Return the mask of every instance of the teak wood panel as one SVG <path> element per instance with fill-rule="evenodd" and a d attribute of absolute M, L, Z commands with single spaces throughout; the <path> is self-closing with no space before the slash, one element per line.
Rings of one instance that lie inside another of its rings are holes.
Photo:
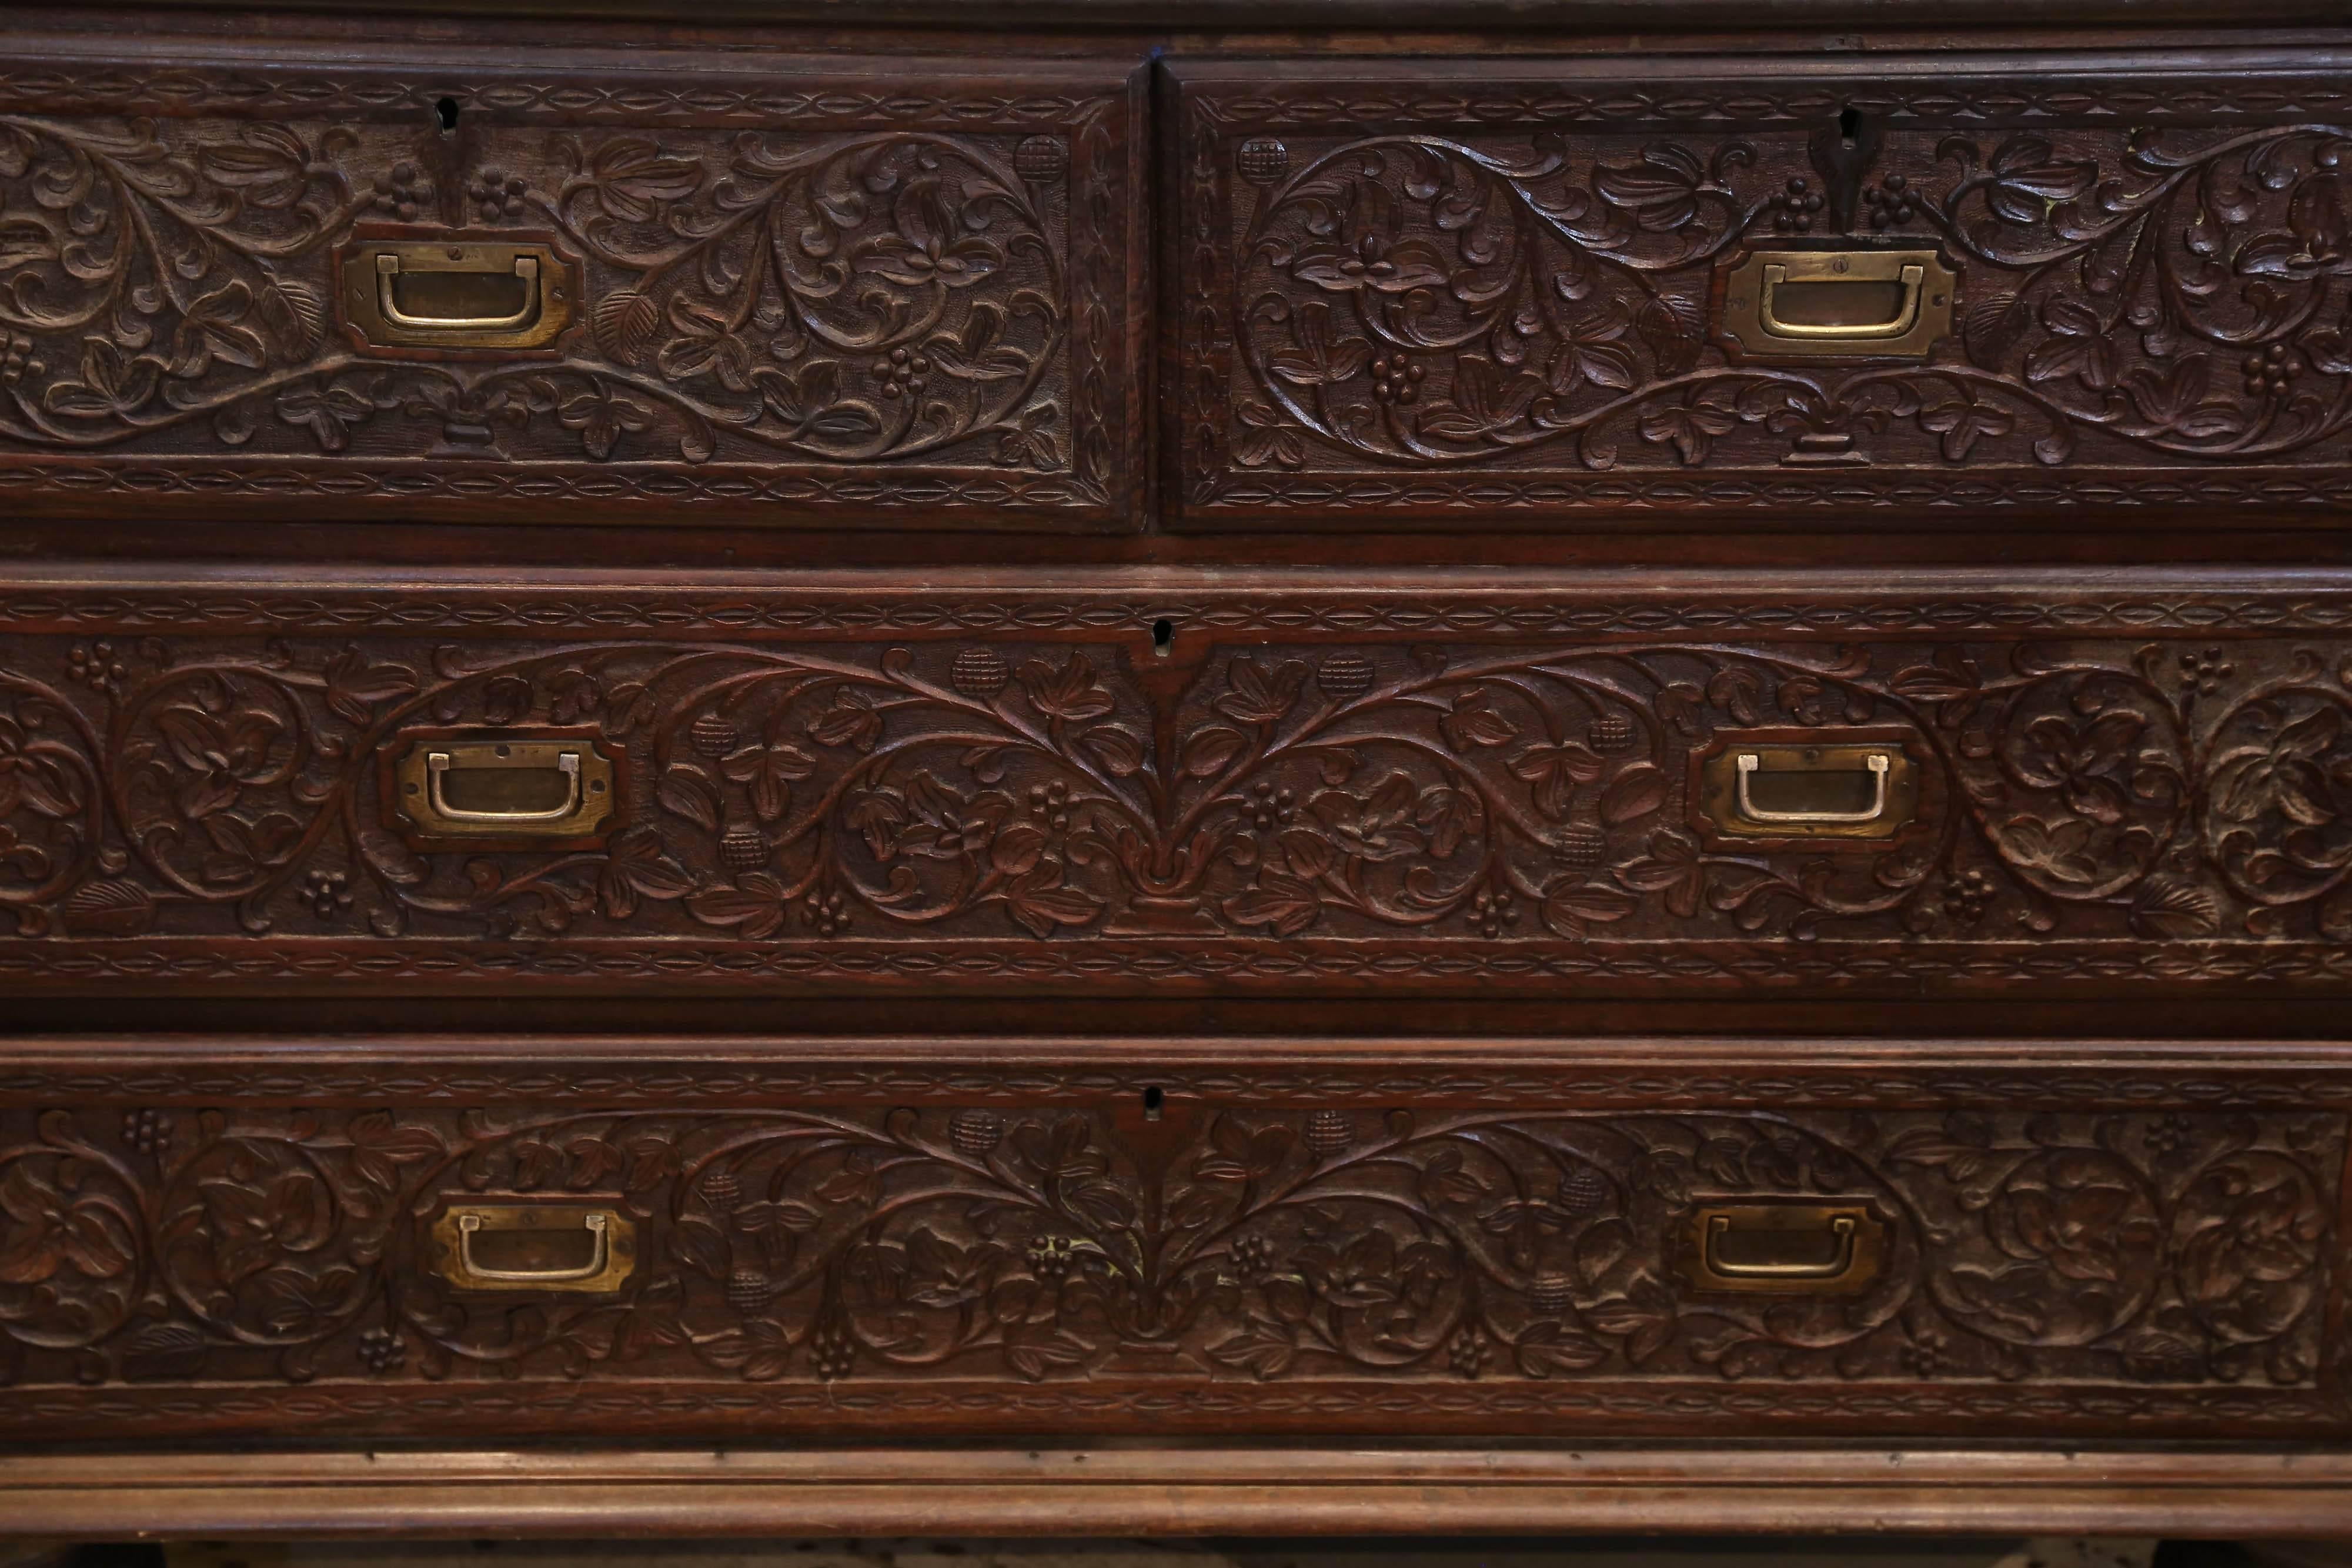
<path fill-rule="evenodd" d="M 2341 1385 L 2339 1198 L 2351 1082 L 2339 1051 L 1934 1045 L 1911 1057 L 1789 1042 L 1768 1070 L 1748 1054 L 1604 1040 L 1565 1054 L 1531 1040 L 1352 1048 L 1298 1041 L 1172 1042 L 1156 1054 L 1108 1042 L 19 1042 L 0 1070 L 1 1437 L 19 1442 L 287 1430 L 338 1438 L 945 1432 L 1369 1433 L 2001 1436 L 2290 1437 L 2352 1430 Z M 1862 1207 L 1885 1225 L 1885 1267 L 1864 1293 L 1737 1295 L 1694 1286 L 1675 1257 L 1695 1210 L 1713 1204 L 1793 1199 Z M 635 1271 L 612 1294 L 452 1290 L 430 1265 L 426 1232 L 450 1204 L 557 1200 L 629 1217 L 638 1239 Z"/>
<path fill-rule="evenodd" d="M 1844 56 L 1276 62 L 1174 60 L 1166 124 L 1177 362 L 1169 368 L 1170 506 L 1183 526 L 1278 528 L 1331 519 L 1360 528 L 1420 517 L 1631 527 L 1662 514 L 1710 514 L 1726 528 L 1847 515 L 1874 527 L 1978 527 L 1988 513 L 2063 515 L 2084 527 L 2119 504 L 2199 527 L 2328 521 L 2352 502 L 2352 202 L 2341 165 L 2352 128 L 2346 60 L 2328 50 Z M 1739 358 L 1721 341 L 1725 277 L 1750 251 L 1815 246 L 1926 248 L 1959 276 L 1950 332 L 1923 362 Z"/>
<path fill-rule="evenodd" d="M 246 47 L 210 39 L 127 55 L 92 37 L 12 37 L 0 98 L 0 500 L 21 513 L 79 510 L 642 522 L 667 517 L 1101 529 L 1133 527 L 1141 508 L 1139 72 L 1132 60 L 830 57 L 657 47 L 403 48 L 387 24 L 372 43 Z M 544 349 L 381 348 L 354 319 L 349 287 L 369 287 L 367 241 L 539 243 L 551 278 L 585 279 L 569 329 Z"/>
<path fill-rule="evenodd" d="M 1408 989 L 1557 996 L 1752 994 L 1762 1024 L 1776 996 L 2331 996 L 2352 981 L 2352 582 L 2339 573 L 1990 574 L 1579 577 L 1550 581 L 1480 575 L 969 577 L 898 590 L 854 575 L 624 584 L 589 575 L 530 587 L 417 580 L 172 583 L 133 575 L 22 576 L 0 599 L 0 972 L 20 993 L 310 988 L 485 995 L 558 988 L 736 995 L 786 989 L 1135 993 L 1181 988 L 1293 997 Z M 391 815 L 390 768 L 419 744 L 599 736 L 615 764 L 616 812 L 597 838 L 530 849 L 419 841 Z M 1696 794 L 1704 758 L 1753 744 L 1828 747 L 1862 741 L 1907 757 L 1919 782 L 1908 825 L 1885 841 L 1722 837 Z"/>

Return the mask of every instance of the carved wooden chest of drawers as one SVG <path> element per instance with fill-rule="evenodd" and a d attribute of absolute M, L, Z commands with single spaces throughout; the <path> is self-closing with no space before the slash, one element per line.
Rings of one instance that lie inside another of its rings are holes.
<path fill-rule="evenodd" d="M 0 95 L 0 1518 L 52 1531 L 1118 1531 L 1819 1527 L 2339 1532 L 2352 1526 L 2347 1215 L 2352 923 L 2352 34 L 2326 6 L 1926 16 L 1905 0 L 1806 0 L 1767 30 L 1720 0 L 1529 17 L 1488 1 L 806 5 L 334 7 L 11 10 Z"/>

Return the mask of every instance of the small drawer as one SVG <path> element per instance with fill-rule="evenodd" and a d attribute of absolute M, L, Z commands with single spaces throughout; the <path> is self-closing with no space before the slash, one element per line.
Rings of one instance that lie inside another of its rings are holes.
<path fill-rule="evenodd" d="M 1174 149 L 1178 347 L 1165 382 L 1171 497 L 1184 528 L 1426 527 L 1432 518 L 1542 528 L 1835 527 L 1979 530 L 2002 513 L 2099 528 L 2338 527 L 2352 504 L 2352 347 L 2341 318 L 2351 206 L 2338 165 L 2347 58 L 2326 49 L 2170 54 L 1674 56 L 1291 61 L 1173 60 L 1164 130 Z"/>
<path fill-rule="evenodd" d="M 2352 1437 L 2334 1307 L 2346 1269 L 2340 1212 L 2352 1066 L 2345 1046 L 1935 1044 L 1908 1053 L 1777 1040 L 1766 1058 L 1643 1040 L 717 1040 L 677 1048 L 525 1038 L 335 1041 L 16 1040 L 0 1051 L 1 1445 L 304 1433 L 334 1440 L 1011 1436 L 1023 1433 L 1417 1438 L 1772 1436 L 1942 1442 L 1995 1436 L 2284 1440 Z"/>
<path fill-rule="evenodd" d="M 129 66 L 91 36 L 15 32 L 0 93 L 0 505 L 14 514 L 654 524 L 664 521 L 1123 531 L 1139 524 L 1140 155 L 1134 63 L 998 58 L 893 57 L 885 64 L 660 46 L 426 47 L 362 25 L 324 60 L 290 35 L 226 56 L 215 37 L 183 38 L 165 73 Z"/>

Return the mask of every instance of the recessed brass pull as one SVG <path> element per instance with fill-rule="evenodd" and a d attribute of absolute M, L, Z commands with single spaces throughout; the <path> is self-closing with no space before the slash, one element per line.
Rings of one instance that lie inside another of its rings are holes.
<path fill-rule="evenodd" d="M 1916 265 L 1904 265 L 1893 287 L 1875 280 L 1791 281 L 1785 263 L 1765 265 L 1758 310 L 1764 331 L 1780 337 L 1846 341 L 1894 338 L 1906 333 L 1918 319 L 1925 270 Z M 1891 301 L 1894 307 L 1882 320 L 1871 320 Z"/>
<path fill-rule="evenodd" d="M 1865 1205 L 1784 1200 L 1702 1205 L 1694 1217 L 1686 1273 L 1695 1286 L 1708 1291 L 1798 1294 L 1843 1294 L 1864 1291 L 1877 1276 L 1884 1253 L 1885 1228 Z"/>
<path fill-rule="evenodd" d="M 611 1208 L 569 1204 L 520 1202 L 453 1204 L 435 1224 L 436 1270 L 457 1289 L 481 1291 L 531 1290 L 592 1292 L 616 1291 L 634 1270 L 635 1259 L 635 1226 L 626 1217 Z"/>
<path fill-rule="evenodd" d="M 518 329 L 527 325 L 540 310 L 540 263 L 536 256 L 520 255 L 511 257 L 512 277 L 520 283 L 520 304 L 508 314 L 497 316 L 436 316 L 412 314 L 403 309 L 398 300 L 404 276 L 402 256 L 382 252 L 375 256 L 379 286 L 379 307 L 384 318 L 395 326 L 414 331 L 496 332 Z M 456 273 L 450 269 L 416 269 L 405 274 L 483 278 L 502 281 L 498 274 Z"/>
<path fill-rule="evenodd" d="M 555 759 L 555 769 L 566 782 L 565 798 L 558 804 L 546 810 L 473 810 L 457 807 L 446 800 L 446 781 L 454 761 L 448 752 L 427 752 L 427 796 L 431 808 L 444 821 L 506 827 L 559 821 L 576 814 L 581 800 L 581 768 L 577 751 L 560 752 Z"/>
<path fill-rule="evenodd" d="M 1919 814 L 1918 768 L 1903 743 L 1890 736 L 1874 745 L 1857 734 L 1835 742 L 1826 739 L 1781 742 L 1780 736 L 1803 731 L 1719 732 L 1717 748 L 1695 756 L 1694 812 L 1714 840 L 1748 841 L 1885 841 L 1898 836 Z"/>
<path fill-rule="evenodd" d="M 1885 752 L 1867 752 L 1861 760 L 1874 782 L 1871 804 L 1859 810 L 1771 809 L 1758 804 L 1753 797 L 1753 783 L 1764 759 L 1755 752 L 1736 754 L 1738 806 L 1742 816 L 1754 822 L 1768 824 L 1862 824 L 1877 822 L 1886 812 L 1890 758 Z"/>
<path fill-rule="evenodd" d="M 1934 250 L 1768 250 L 1751 254 L 1725 277 L 1722 328 L 1746 355 L 1760 358 L 1926 358 L 1937 340 L 1949 334 L 1957 279 Z"/>
<path fill-rule="evenodd" d="M 348 319 L 364 346 L 396 350 L 506 351 L 546 348 L 566 329 L 574 318 L 580 287 L 578 265 L 546 242 L 451 235 L 436 240 L 362 238 L 341 256 L 341 298 Z"/>
<path fill-rule="evenodd" d="M 578 839 L 596 832 L 613 814 L 614 765 L 592 741 L 417 740 L 394 768 L 396 809 L 420 836 L 427 839 L 548 841 Z"/>

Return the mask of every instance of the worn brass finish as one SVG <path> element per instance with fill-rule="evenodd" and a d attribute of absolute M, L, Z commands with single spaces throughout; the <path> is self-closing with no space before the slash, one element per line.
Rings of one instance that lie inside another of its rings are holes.
<path fill-rule="evenodd" d="M 1884 1258 L 1885 1226 L 1862 1203 L 1825 1204 L 1811 1199 L 1778 1199 L 1763 1201 L 1716 1202 L 1702 1200 L 1693 1215 L 1685 1271 L 1694 1288 L 1711 1291 L 1821 1295 L 1857 1293 L 1868 1288 L 1879 1273 Z"/>
<path fill-rule="evenodd" d="M 634 1270 L 636 1256 L 635 1227 L 627 1216 L 612 1207 L 574 1203 L 520 1201 L 454 1203 L 436 1219 L 432 1229 L 434 1270 L 456 1289 L 469 1291 L 542 1291 L 591 1293 L 620 1290 Z"/>
<path fill-rule="evenodd" d="M 1698 809 L 1716 835 L 1734 839 L 1838 838 L 1882 841 L 1896 835 L 1917 816 L 1917 770 L 1910 756 L 1897 744 L 1743 743 L 1735 737 L 1700 764 Z"/>
<path fill-rule="evenodd" d="M 1725 277 L 1720 329 L 1745 356 L 1760 359 L 1886 358 L 1923 360 L 1950 330 L 1958 280 L 1935 250 L 1783 249 L 1751 252 Z"/>
<path fill-rule="evenodd" d="M 580 287 L 576 268 L 547 244 L 452 236 L 427 239 L 359 240 L 341 256 L 343 302 L 349 318 L 367 344 L 385 349 L 525 350 L 544 347 L 564 331 L 573 319 Z"/>
<path fill-rule="evenodd" d="M 394 782 L 396 807 L 417 834 L 432 839 L 557 841 L 575 839 L 598 832 L 613 811 L 614 771 L 611 761 L 592 741 L 535 741 L 485 739 L 420 739 L 397 761 Z"/>

